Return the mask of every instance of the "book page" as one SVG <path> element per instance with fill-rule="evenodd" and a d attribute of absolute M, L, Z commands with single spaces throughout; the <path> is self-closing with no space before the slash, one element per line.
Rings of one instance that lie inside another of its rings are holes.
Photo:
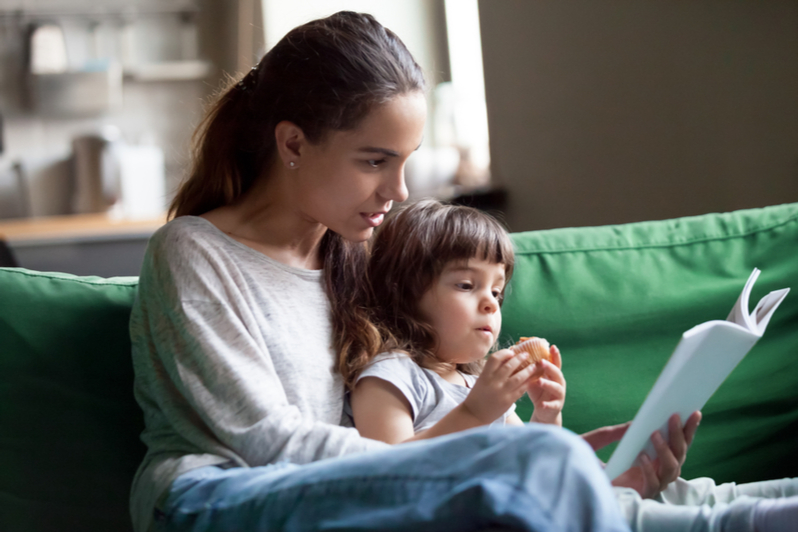
<path fill-rule="evenodd" d="M 751 290 L 761 271 L 756 267 L 750 275 L 736 303 L 726 319 L 740 325 L 751 331 L 755 331 L 755 324 L 749 312 L 749 301 Z"/>

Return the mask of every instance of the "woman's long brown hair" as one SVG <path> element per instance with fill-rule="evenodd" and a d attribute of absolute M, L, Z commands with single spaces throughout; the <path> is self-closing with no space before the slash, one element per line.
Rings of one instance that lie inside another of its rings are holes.
<path fill-rule="evenodd" d="M 282 121 L 290 121 L 301 128 L 306 138 L 315 143 L 323 142 L 328 132 L 354 129 L 373 108 L 407 93 L 425 90 L 424 77 L 420 68 L 399 38 L 367 14 L 340 12 L 329 17 L 309 22 L 292 30 L 262 58 L 258 65 L 240 81 L 224 90 L 210 109 L 195 133 L 193 166 L 187 180 L 181 186 L 170 207 L 169 216 L 199 215 L 234 202 L 249 190 L 257 179 L 266 179 L 267 170 L 276 155 L 275 126 Z M 328 229 L 320 245 L 326 292 L 330 301 L 337 361 L 343 361 L 348 353 L 374 350 L 381 337 L 371 324 L 361 299 L 368 258 L 366 244 L 349 242 Z"/>
<path fill-rule="evenodd" d="M 435 331 L 420 313 L 419 304 L 425 292 L 431 288 L 449 263 L 477 258 L 505 265 L 506 285 L 513 274 L 514 260 L 513 246 L 507 232 L 500 222 L 488 214 L 470 207 L 447 205 L 435 200 L 422 200 L 404 206 L 391 215 L 378 230 L 373 240 L 371 256 L 368 269 L 370 316 L 381 337 L 379 346 L 349 353 L 349 358 L 340 365 L 347 385 L 352 389 L 360 372 L 378 353 L 393 351 L 405 352 L 421 366 L 434 370 L 442 364 L 435 355 L 438 339 Z M 484 362 L 457 365 L 460 371 L 470 374 L 478 374 Z"/>

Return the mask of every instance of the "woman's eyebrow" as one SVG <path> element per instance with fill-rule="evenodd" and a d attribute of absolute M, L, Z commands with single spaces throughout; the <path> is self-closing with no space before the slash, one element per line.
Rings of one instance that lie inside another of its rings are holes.
<path fill-rule="evenodd" d="M 359 152 L 370 153 L 378 153 L 383 154 L 390 157 L 398 157 L 399 153 L 393 150 L 388 149 L 384 148 L 374 147 L 363 147 L 358 149 Z"/>
<path fill-rule="evenodd" d="M 358 152 L 367 153 L 379 153 L 391 157 L 397 157 L 400 155 L 399 152 L 390 149 L 370 146 L 358 148 Z M 421 147 L 422 143 L 420 144 L 415 150 L 417 150 Z"/>

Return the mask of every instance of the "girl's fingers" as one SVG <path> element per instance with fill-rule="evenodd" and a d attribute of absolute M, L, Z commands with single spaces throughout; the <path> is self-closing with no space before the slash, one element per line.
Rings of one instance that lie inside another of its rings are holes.
<path fill-rule="evenodd" d="M 512 351 L 508 349 L 500 350 L 494 353 L 489 356 L 484 371 L 493 372 L 500 368 L 514 358 L 516 354 Z"/>
<path fill-rule="evenodd" d="M 543 372 L 543 376 L 564 386 L 566 385 L 565 378 L 558 365 L 556 365 L 548 361 L 543 360 L 538 363 L 539 367 Z"/>
<path fill-rule="evenodd" d="M 559 349 L 554 345 L 550 345 L 550 352 L 553 364 L 559 369 L 563 368 L 562 367 L 562 360 L 561 355 Z"/>
<path fill-rule="evenodd" d="M 565 398 L 565 388 L 560 384 L 550 380 L 540 378 L 540 379 L 531 384 L 531 388 L 539 391 L 543 393 L 548 393 L 552 397 L 563 399 Z"/>

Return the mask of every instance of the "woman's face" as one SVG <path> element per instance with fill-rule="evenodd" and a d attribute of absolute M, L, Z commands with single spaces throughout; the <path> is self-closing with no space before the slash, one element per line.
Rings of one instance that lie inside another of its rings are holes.
<path fill-rule="evenodd" d="M 331 229 L 350 241 L 360 242 L 368 239 L 395 202 L 403 202 L 408 196 L 404 176 L 404 166 L 408 158 L 421 144 L 426 116 L 426 103 L 422 93 L 414 92 L 394 98 L 388 103 L 372 110 L 354 130 L 330 132 L 326 139 L 318 145 L 305 144 L 295 173 L 297 201 L 303 217 Z"/>

